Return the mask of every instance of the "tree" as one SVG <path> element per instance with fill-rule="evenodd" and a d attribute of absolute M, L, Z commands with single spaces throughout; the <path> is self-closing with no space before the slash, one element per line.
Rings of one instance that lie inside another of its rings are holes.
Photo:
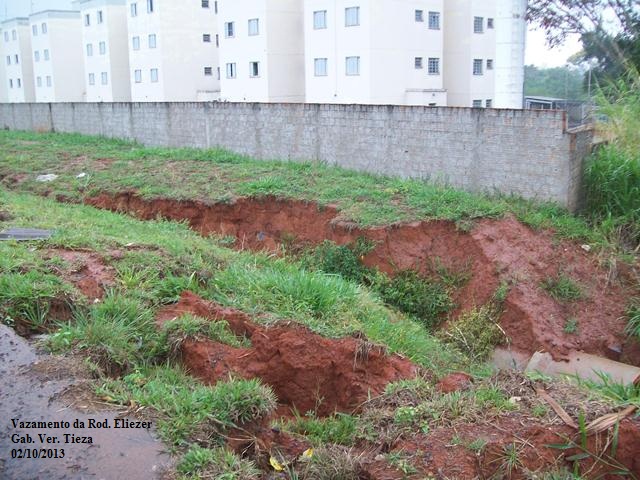
<path fill-rule="evenodd" d="M 527 16 L 530 22 L 539 26 L 545 31 L 548 43 L 551 47 L 561 45 L 570 34 L 579 34 L 584 48 L 583 57 L 585 61 L 594 60 L 596 65 L 594 71 L 602 78 L 612 79 L 624 72 L 632 71 L 636 73 L 640 70 L 640 2 L 636 0 L 530 0 Z"/>
<path fill-rule="evenodd" d="M 560 98 L 564 98 L 572 100 L 583 100 L 585 97 L 585 91 L 583 85 L 583 70 L 575 67 L 566 67 L 540 68 L 533 65 L 527 65 L 525 68 L 525 95 L 530 96 L 543 96 Z"/>

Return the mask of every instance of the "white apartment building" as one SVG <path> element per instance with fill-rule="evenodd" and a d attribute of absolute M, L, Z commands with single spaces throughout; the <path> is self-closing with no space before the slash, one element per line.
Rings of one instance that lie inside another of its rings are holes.
<path fill-rule="evenodd" d="M 443 31 L 446 27 L 446 18 L 443 14 L 443 3 L 450 0 L 306 0 L 304 16 L 305 29 L 306 75 L 306 101 L 312 103 L 349 103 L 423 105 L 441 106 L 447 104 L 447 93 L 443 85 L 443 73 L 447 63 L 443 57 Z"/>
<path fill-rule="evenodd" d="M 32 57 L 35 86 L 35 102 L 80 102 L 85 100 L 86 91 L 82 45 L 82 35 L 79 11 L 69 11 L 49 10 L 30 15 Z"/>
<path fill-rule="evenodd" d="M 444 85 L 448 92 L 449 106 L 499 108 L 522 108 L 524 81 L 524 57 L 526 26 L 524 15 L 526 8 L 526 0 L 445 0 L 445 16 L 447 24 L 444 41 L 445 45 L 444 51 L 447 64 L 445 70 Z"/>
<path fill-rule="evenodd" d="M 309 0 L 218 0 L 218 22 L 220 53 L 221 100 L 230 101 L 267 102 L 305 102 L 304 33 L 303 19 L 304 5 Z"/>
<path fill-rule="evenodd" d="M 131 101 L 131 93 L 129 69 L 127 19 L 127 0 L 79 0 L 74 3 L 74 7 L 80 11 L 82 34 L 82 45 L 84 64 L 84 71 L 86 90 L 86 101 L 91 102 L 108 102 Z"/>
<path fill-rule="evenodd" d="M 33 70 L 33 64 L 31 60 L 31 39 L 29 19 L 20 17 L 8 20 L 1 24 L 2 30 L 3 60 L 5 68 L 5 78 L 7 93 L 7 101 L 14 103 L 35 101 Z"/>
<path fill-rule="evenodd" d="M 220 99 L 220 85 L 218 55 L 219 41 L 217 19 L 218 2 L 211 0 L 185 0 L 181 1 L 159 0 L 127 0 L 129 67 L 132 101 L 211 101 Z"/>
<path fill-rule="evenodd" d="M 4 53 L 5 47 L 4 48 L 5 43 L 3 39 L 3 34 L 4 30 L 0 27 L 0 103 L 6 103 L 8 100 L 8 80 L 6 72 L 6 68 L 5 57 Z"/>

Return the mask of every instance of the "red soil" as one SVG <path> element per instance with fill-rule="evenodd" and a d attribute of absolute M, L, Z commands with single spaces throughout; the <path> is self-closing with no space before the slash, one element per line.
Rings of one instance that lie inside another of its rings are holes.
<path fill-rule="evenodd" d="M 320 208 L 314 203 L 273 198 L 253 199 L 239 199 L 229 204 L 208 204 L 196 201 L 180 201 L 167 199 L 145 200 L 133 193 L 122 193 L 113 195 L 105 194 L 87 199 L 87 203 L 97 207 L 129 213 L 143 219 L 164 218 L 189 221 L 190 226 L 204 235 L 214 233 L 236 236 L 238 248 L 274 250 L 284 240 L 315 244 L 327 239 L 343 245 L 363 236 L 378 243 L 377 247 L 364 258 L 365 263 L 389 273 L 402 269 L 416 268 L 426 273 L 432 270 L 436 262 L 454 271 L 469 269 L 472 278 L 457 294 L 458 309 L 455 313 L 484 304 L 490 300 L 502 281 L 513 285 L 506 299 L 500 323 L 510 339 L 512 349 L 530 354 L 536 351 L 548 351 L 557 359 L 563 359 L 570 351 L 580 350 L 640 365 L 640 349 L 627 342 L 624 333 L 626 304 L 632 292 L 620 282 L 608 282 L 608 271 L 598 265 L 598 260 L 571 241 L 560 241 L 549 231 L 535 231 L 509 216 L 499 220 L 486 219 L 478 221 L 470 232 L 459 231 L 453 222 L 441 221 L 418 222 L 365 229 L 340 221 L 336 208 Z M 558 302 L 539 286 L 541 281 L 564 273 L 580 284 L 585 294 L 583 299 L 567 303 Z M 569 334 L 563 332 L 566 321 L 575 317 L 578 326 L 577 333 Z"/>
<path fill-rule="evenodd" d="M 280 402 L 301 412 L 313 411 L 322 416 L 329 415 L 336 411 L 349 412 L 354 410 L 371 395 L 380 394 L 388 383 L 401 379 L 415 376 L 416 368 L 411 362 L 396 355 L 387 355 L 384 348 L 356 338 L 326 339 L 298 325 L 279 325 L 267 328 L 252 323 L 245 314 L 205 301 L 193 294 L 184 292 L 178 304 L 160 310 L 156 320 L 161 324 L 186 312 L 214 320 L 226 320 L 234 334 L 247 336 L 253 345 L 249 348 L 236 348 L 209 340 L 186 340 L 181 347 L 182 361 L 191 374 L 207 383 L 213 383 L 232 374 L 248 379 L 257 377 L 272 387 Z"/>
<path fill-rule="evenodd" d="M 47 251 L 45 258 L 50 258 L 57 257 L 61 258 L 70 265 L 70 269 L 63 269 L 61 272 L 62 277 L 70 282 L 90 300 L 102 299 L 104 292 L 104 288 L 113 285 L 115 280 L 115 272 L 113 268 L 105 265 L 102 258 L 95 253 L 87 251 L 81 251 L 58 249 L 52 249 Z"/>

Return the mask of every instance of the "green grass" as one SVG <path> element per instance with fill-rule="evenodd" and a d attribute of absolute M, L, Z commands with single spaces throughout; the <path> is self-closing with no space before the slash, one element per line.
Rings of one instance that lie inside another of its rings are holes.
<path fill-rule="evenodd" d="M 284 428 L 288 431 L 306 436 L 314 445 L 319 446 L 330 443 L 350 446 L 355 443 L 356 434 L 357 418 L 348 414 L 337 413 L 334 416 L 320 419 L 311 414 L 303 416 L 297 415 L 295 419 L 284 425 Z"/>
<path fill-rule="evenodd" d="M 627 312 L 628 320 L 625 328 L 625 332 L 630 336 L 636 340 L 640 342 L 640 301 L 636 300 L 629 305 Z"/>
<path fill-rule="evenodd" d="M 177 467 L 177 471 L 182 475 L 181 480 L 193 480 L 205 478 L 212 478 L 220 480 L 251 480 L 260 478 L 261 473 L 254 463 L 248 460 L 243 459 L 236 454 L 224 448 L 219 448 L 209 449 L 194 445 L 185 454 L 180 461 Z"/>
<path fill-rule="evenodd" d="M 563 237 L 584 239 L 594 244 L 606 243 L 606 239 L 586 223 L 556 205 L 536 203 L 510 197 L 496 197 L 466 193 L 446 186 L 360 173 L 318 163 L 298 163 L 278 161 L 260 161 L 218 149 L 207 150 L 189 149 L 149 148 L 125 141 L 69 134 L 63 134 L 1 131 L 0 148 L 4 152 L 0 175 L 26 174 L 27 178 L 20 188 L 41 193 L 46 190 L 74 198 L 103 191 L 136 190 L 145 197 L 165 197 L 181 199 L 201 199 L 212 202 L 226 202 L 235 197 L 273 195 L 313 201 L 321 205 L 337 205 L 343 217 L 364 226 L 389 224 L 394 222 L 433 219 L 451 220 L 462 225 L 478 218 L 496 218 L 511 212 L 524 222 L 537 228 L 553 228 Z M 43 172 L 60 174 L 59 180 L 43 185 L 34 181 L 35 175 Z M 75 178 L 79 172 L 89 173 L 88 177 L 81 180 Z M 100 159 L 110 159 L 108 166 Z"/>
<path fill-rule="evenodd" d="M 548 277 L 541 282 L 540 286 L 552 296 L 556 301 L 567 302 L 578 300 L 584 297 L 584 294 L 581 286 L 576 282 L 565 274 L 562 273 L 555 277 Z"/>
<path fill-rule="evenodd" d="M 495 305 L 487 304 L 487 305 L 464 312 L 449 323 L 446 329 L 438 334 L 443 341 L 455 347 L 477 361 L 481 361 L 489 357 L 496 347 L 508 341 L 504 332 L 500 327 L 498 323 L 500 311 Z"/>

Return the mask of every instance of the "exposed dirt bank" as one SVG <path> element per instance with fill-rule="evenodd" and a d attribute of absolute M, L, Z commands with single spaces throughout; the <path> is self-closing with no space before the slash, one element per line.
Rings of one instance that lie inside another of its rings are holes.
<path fill-rule="evenodd" d="M 275 250 L 281 242 L 307 243 L 314 244 L 328 239 L 340 244 L 351 242 L 362 236 L 377 242 L 377 247 L 363 259 L 366 264 L 390 273 L 401 269 L 416 268 L 426 273 L 439 264 L 453 271 L 470 271 L 470 281 L 457 293 L 458 311 L 487 303 L 503 282 L 511 286 L 505 301 L 501 324 L 509 337 L 514 350 L 530 354 L 536 351 L 548 351 L 557 359 L 561 359 L 575 349 L 640 366 L 640 345 L 628 341 L 624 333 L 626 303 L 633 292 L 620 281 L 609 282 L 609 271 L 599 266 L 595 257 L 573 242 L 557 240 L 550 231 L 535 231 L 511 217 L 498 220 L 486 219 L 477 221 L 470 231 L 460 231 L 453 222 L 429 221 L 362 229 L 353 224 L 341 221 L 335 208 L 320 208 L 314 203 L 273 198 L 239 199 L 233 203 L 209 205 L 201 202 L 164 199 L 146 200 L 133 193 L 103 194 L 87 199 L 86 203 L 100 208 L 129 213 L 144 220 L 160 217 L 176 220 L 187 220 L 191 227 L 203 234 L 215 233 L 236 236 L 236 248 Z M 540 286 L 543 281 L 561 275 L 569 277 L 581 287 L 582 298 L 568 302 L 557 301 Z M 563 330 L 568 322 L 574 320 L 578 326 L 572 334 Z"/>
<path fill-rule="evenodd" d="M 234 334 L 248 337 L 252 345 L 248 348 L 236 348 L 206 339 L 186 339 L 181 346 L 182 361 L 191 374 L 207 383 L 213 383 L 232 374 L 245 378 L 259 378 L 272 387 L 281 403 L 302 413 L 313 411 L 322 416 L 331 414 L 335 411 L 351 412 L 371 396 L 379 395 L 388 383 L 415 376 L 416 368 L 411 362 L 396 355 L 387 355 L 384 348 L 356 338 L 326 339 L 298 325 L 279 325 L 271 327 L 262 327 L 252 323 L 245 314 L 203 300 L 190 292 L 185 292 L 178 303 L 162 309 L 157 318 L 160 325 L 185 313 L 189 313 L 213 320 L 226 320 Z"/>
<path fill-rule="evenodd" d="M 0 451 L 2 455 L 0 462 L 0 479 L 37 479 L 62 480 L 96 478 L 108 480 L 119 480 L 125 478 L 136 480 L 159 478 L 163 467 L 170 463 L 170 458 L 162 453 L 163 447 L 150 431 L 142 429 L 95 429 L 81 428 L 59 429 L 22 429 L 13 427 L 11 419 L 20 419 L 26 421 L 67 421 L 72 424 L 77 419 L 88 425 L 88 419 L 103 420 L 107 419 L 112 427 L 120 412 L 114 411 L 104 411 L 89 414 L 83 409 L 77 409 L 87 404 L 65 393 L 79 381 L 79 361 L 65 362 L 64 357 L 39 356 L 28 342 L 16 335 L 13 330 L 0 324 Z M 11 449 L 24 448 L 64 448 L 65 458 L 51 459 L 11 459 Z M 77 437 L 92 437 L 93 444 L 64 444 L 64 433 L 73 434 Z M 58 437 L 61 443 L 40 445 L 38 433 Z M 35 444 L 12 443 L 11 438 L 15 433 L 21 438 L 28 434 L 35 440 Z M 69 407 L 71 402 L 76 408 Z"/>

